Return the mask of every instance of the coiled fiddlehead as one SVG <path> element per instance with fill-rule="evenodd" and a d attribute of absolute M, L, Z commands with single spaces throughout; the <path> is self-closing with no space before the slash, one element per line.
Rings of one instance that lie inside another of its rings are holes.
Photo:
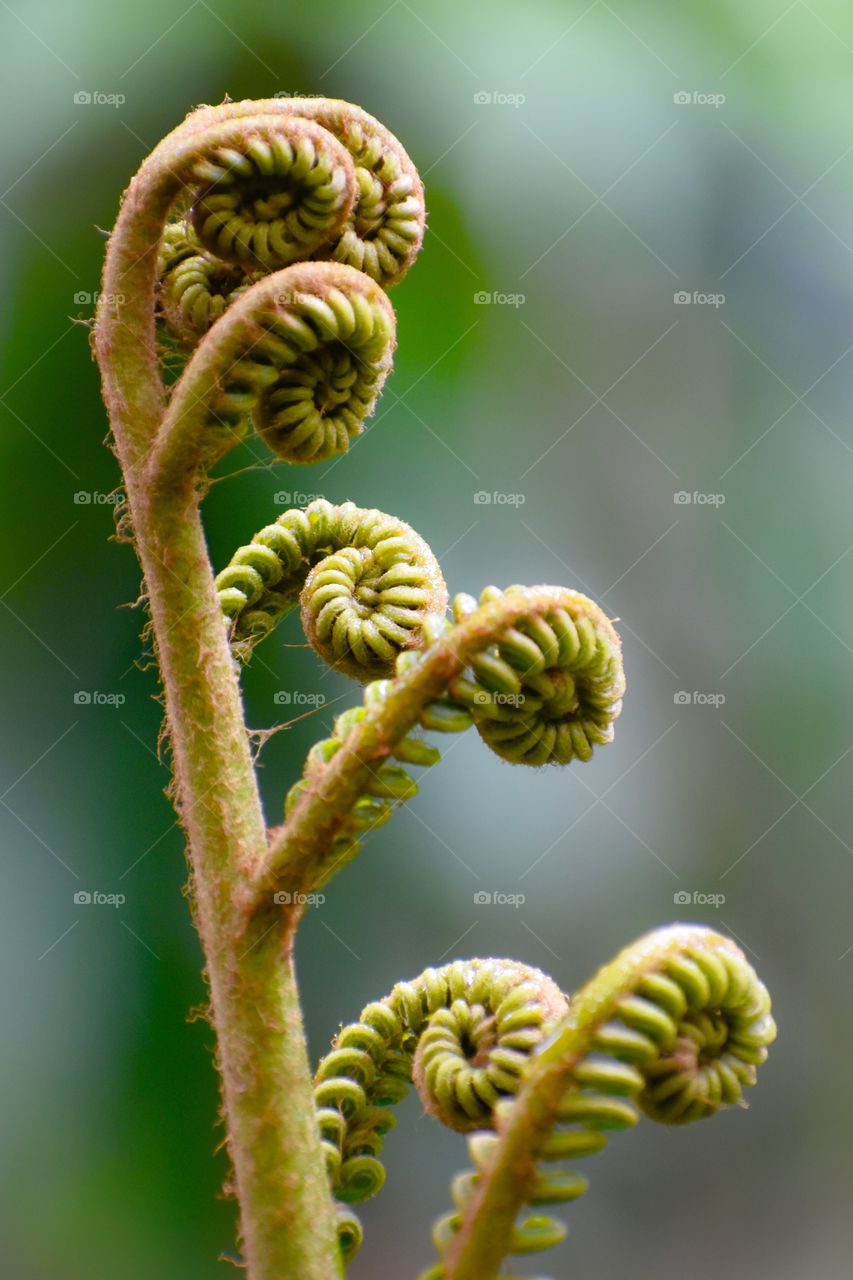
<path fill-rule="evenodd" d="M 625 685 L 619 636 L 602 610 L 584 595 L 564 588 L 533 588 L 538 592 L 551 592 L 551 607 L 522 620 L 495 638 L 495 643 L 471 660 L 469 676 L 452 680 L 447 691 L 452 702 L 468 709 L 484 742 L 502 759 L 535 766 L 549 763 L 568 764 L 573 759 L 590 760 L 594 746 L 612 742 L 614 721 L 620 713 Z M 470 596 L 458 595 L 453 602 L 456 622 L 475 613 L 479 603 Z M 505 593 L 491 586 L 480 595 L 479 605 L 500 600 Z M 506 594 L 525 590 L 511 586 Z"/>
<path fill-rule="evenodd" d="M 314 1095 L 330 1180 L 336 1198 L 345 1205 L 359 1202 L 379 1192 L 386 1178 L 380 1159 L 384 1138 L 396 1123 L 388 1108 L 405 1097 L 413 1080 L 427 1111 L 452 1129 L 465 1133 L 486 1124 L 500 1099 L 516 1092 L 527 1057 L 567 1010 L 567 1001 L 553 981 L 538 970 L 511 961 L 490 959 L 453 962 L 439 969 L 428 969 L 413 981 L 398 983 L 388 997 L 363 1009 L 358 1022 L 342 1028 L 316 1071 Z"/>
<path fill-rule="evenodd" d="M 610 621 L 594 603 L 580 593 L 554 587 L 485 589 L 478 608 L 467 595 L 454 599 L 455 626 L 434 612 L 421 619 L 419 648 L 404 649 L 394 661 L 394 678 L 381 678 L 366 685 L 362 703 L 336 717 L 331 736 L 315 744 L 308 755 L 302 777 L 289 791 L 285 806 L 286 829 L 303 800 L 329 792 L 336 757 L 347 744 L 361 757 L 366 755 L 364 745 L 353 746 L 366 728 L 380 726 L 375 757 L 362 772 L 349 805 L 341 807 L 335 827 L 327 832 L 314 884 L 323 884 L 356 855 L 362 837 L 389 820 L 395 805 L 413 797 L 419 789 L 407 766 L 433 766 L 440 758 L 439 751 L 411 732 L 415 727 L 440 733 L 461 732 L 474 725 L 489 748 L 508 762 L 535 765 L 589 760 L 594 744 L 609 743 L 621 706 L 624 678 L 619 641 Z M 412 699 L 410 715 L 396 719 L 394 706 L 433 665 L 440 673 L 428 690 Z M 543 690 L 573 684 L 573 697 L 545 700 Z M 510 717 L 495 692 L 496 687 L 508 690 Z M 450 668 L 444 650 L 462 638 Z"/>
<path fill-rule="evenodd" d="M 298 264 L 259 281 L 235 297 L 216 325 L 217 342 L 209 352 L 206 339 L 196 350 L 174 392 L 152 463 L 155 470 L 176 471 L 196 461 L 200 453 L 209 465 L 245 436 L 251 423 L 274 454 L 293 463 L 318 462 L 346 451 L 369 417 L 391 365 L 395 327 L 393 308 L 379 286 L 352 268 L 336 263 Z"/>
<path fill-rule="evenodd" d="M 565 1226 L 537 1212 L 516 1224 L 516 1215 L 526 1203 L 534 1209 L 576 1199 L 587 1187 L 583 1177 L 551 1169 L 551 1164 L 590 1155 L 606 1146 L 607 1132 L 633 1126 L 638 1111 L 663 1124 L 683 1124 L 711 1116 L 724 1107 L 739 1103 L 744 1089 L 752 1085 L 776 1033 L 769 995 L 739 948 L 732 941 L 700 926 L 675 926 L 653 932 L 629 947 L 572 998 L 569 1013 L 530 1056 L 515 1097 L 498 1100 L 491 1117 L 491 1131 L 484 1129 L 468 1139 L 474 1170 L 458 1178 L 452 1187 L 457 1210 L 435 1226 L 434 1240 L 442 1261 L 421 1280 L 490 1280 L 507 1253 L 533 1253 L 558 1243 L 566 1234 Z"/>
<path fill-rule="evenodd" d="M 301 253 L 299 257 L 322 256 L 353 266 L 388 288 L 403 277 L 420 249 L 424 233 L 425 217 L 422 183 L 416 169 L 400 142 L 371 115 L 350 103 L 322 98 L 279 99 L 233 103 L 217 108 L 204 108 L 193 116 L 199 128 L 204 128 L 208 118 L 231 119 L 269 115 L 278 129 L 284 120 L 318 128 L 326 134 L 327 143 L 337 143 L 348 159 L 355 200 L 340 230 L 327 236 L 325 245 L 313 254 Z M 247 223 L 253 227 L 257 218 L 268 221 L 271 215 L 263 200 L 272 201 L 276 213 L 275 199 L 280 183 L 251 157 L 252 169 L 236 168 L 229 182 L 231 200 L 239 207 L 242 184 L 247 184 L 251 204 L 246 212 Z M 281 265 L 267 260 L 265 252 L 260 255 L 268 266 Z M 246 231 L 235 240 L 246 241 Z M 216 222 L 211 232 L 219 233 Z M 222 180 L 211 174 L 214 183 Z"/>
<path fill-rule="evenodd" d="M 216 583 L 223 611 L 231 623 L 232 646 L 243 659 L 299 599 L 303 627 L 310 644 L 329 665 L 361 680 L 392 672 L 397 655 L 422 643 L 426 620 L 444 620 L 448 594 L 438 563 L 424 540 L 406 524 L 378 511 L 360 509 L 351 503 L 336 506 L 320 498 L 303 509 L 289 510 L 256 534 L 249 545 L 239 548 L 228 566 L 217 575 Z"/>
<path fill-rule="evenodd" d="M 415 168 L 397 139 L 366 113 L 348 104 L 322 99 L 275 99 L 196 111 L 187 123 L 200 135 L 208 123 L 229 120 L 246 121 L 240 134 L 196 152 L 180 173 L 183 189 L 175 216 L 165 229 L 159 260 L 161 312 L 170 331 L 184 347 L 191 348 L 248 283 L 298 261 L 328 258 L 354 267 L 387 288 L 401 279 L 419 251 L 424 231 L 423 189 Z"/>

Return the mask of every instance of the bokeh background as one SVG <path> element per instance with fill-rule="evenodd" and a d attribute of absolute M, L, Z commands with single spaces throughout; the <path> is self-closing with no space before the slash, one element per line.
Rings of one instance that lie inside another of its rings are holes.
<path fill-rule="evenodd" d="M 555 1278 L 847 1277 L 851 1250 L 853 895 L 851 656 L 853 436 L 853 16 L 842 0 L 627 4 L 627 0 L 312 2 L 4 0 L 2 243 L 2 795 L 3 1182 L 0 1191 L 0 1276 L 5 1280 L 200 1280 L 229 1273 L 235 1208 L 219 1191 L 225 1176 L 209 1028 L 191 1014 L 204 1003 L 200 955 L 182 895 L 186 867 L 156 751 L 159 719 L 131 550 L 110 541 L 117 468 L 102 442 L 106 427 L 87 341 L 103 246 L 120 191 L 149 148 L 196 103 L 281 92 L 330 94 L 362 103 L 401 137 L 427 180 L 430 228 L 421 260 L 392 298 L 400 319 L 396 368 L 371 429 L 347 458 L 332 467 L 270 467 L 258 443 L 229 458 L 227 470 L 261 464 L 214 487 L 204 512 L 216 564 L 279 511 L 283 493 L 372 504 L 411 521 L 439 554 L 452 590 L 547 580 L 585 588 L 622 620 L 630 688 L 615 745 L 569 771 L 527 771 L 503 765 L 468 734 L 307 918 L 297 952 L 312 1051 L 396 980 L 457 956 L 506 954 L 545 968 L 568 990 L 643 930 L 677 918 L 704 920 L 738 937 L 773 992 L 781 1034 L 750 1107 L 682 1133 L 644 1125 L 589 1165 L 594 1191 L 569 1211 L 572 1239 L 543 1264 Z M 437 1130 L 411 1099 L 387 1148 L 389 1185 L 364 1211 L 368 1238 L 354 1280 L 413 1275 L 433 1257 L 428 1232 L 466 1155 L 460 1139 Z M 268 727 L 295 713 L 293 696 L 321 692 L 326 703 L 266 746 L 261 777 L 272 822 L 308 746 L 356 693 L 303 650 L 294 620 L 246 677 L 249 724 Z M 121 906 L 75 904 L 78 891 L 124 895 Z M 522 906 L 477 905 L 476 893 L 524 894 Z M 121 96 L 119 105 L 75 102 L 78 93 Z"/>

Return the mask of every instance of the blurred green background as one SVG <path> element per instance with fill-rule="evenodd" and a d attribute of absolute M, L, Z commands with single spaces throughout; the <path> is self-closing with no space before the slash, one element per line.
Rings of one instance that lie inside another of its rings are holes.
<path fill-rule="evenodd" d="M 739 938 L 773 992 L 781 1032 L 750 1109 L 683 1132 L 644 1126 L 588 1165 L 594 1191 L 570 1210 L 572 1239 L 541 1266 L 578 1280 L 849 1276 L 851 1247 L 853 914 L 851 648 L 853 565 L 853 354 L 853 13 L 839 0 L 627 4 L 627 0 L 311 3 L 11 0 L 3 5 L 3 357 L 2 638 L 5 705 L 0 806 L 6 866 L 0 967 L 4 1026 L 0 1276 L 5 1280 L 195 1280 L 229 1273 L 235 1209 L 219 1192 L 225 1176 L 209 1028 L 190 1014 L 204 1002 L 200 955 L 183 896 L 185 864 L 155 748 L 160 717 L 137 609 L 138 574 L 131 551 L 110 541 L 116 464 L 101 444 L 106 427 L 85 330 L 119 193 L 149 148 L 196 103 L 279 92 L 326 94 L 359 102 L 398 134 L 425 175 L 431 228 L 419 263 L 392 297 L 400 320 L 396 367 L 369 433 L 340 465 L 270 468 L 257 442 L 227 466 L 264 465 L 214 487 L 204 513 L 216 564 L 280 511 L 276 495 L 320 493 L 405 517 L 432 543 L 452 590 L 546 580 L 585 588 L 621 619 L 630 689 L 614 746 L 566 772 L 510 769 L 466 736 L 307 918 L 297 953 L 313 1052 L 394 981 L 456 956 L 506 954 L 543 967 L 569 990 L 641 931 L 679 917 L 711 923 Z M 465 1161 L 462 1141 L 435 1128 L 411 1099 L 388 1146 L 389 1185 L 364 1211 L 368 1238 L 354 1280 L 410 1276 L 430 1260 L 429 1223 L 449 1205 L 448 1179 Z M 293 714 L 274 694 L 324 692 L 326 706 L 269 742 L 261 776 L 272 822 L 307 748 L 355 691 L 302 650 L 295 619 L 246 677 L 249 724 L 268 726 Z M 482 891 L 526 895 L 522 907 L 476 905 Z M 121 906 L 75 904 L 78 891 L 125 895 Z M 74 101 L 78 93 L 123 96 L 120 106 Z"/>

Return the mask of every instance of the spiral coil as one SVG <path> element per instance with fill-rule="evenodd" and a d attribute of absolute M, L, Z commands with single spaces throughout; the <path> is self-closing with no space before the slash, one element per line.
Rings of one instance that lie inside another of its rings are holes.
<path fill-rule="evenodd" d="M 362 680 L 392 671 L 398 654 L 422 643 L 426 620 L 444 619 L 448 594 L 439 566 L 426 543 L 405 523 L 378 511 L 361 509 L 350 503 L 336 506 L 320 498 L 303 509 L 289 510 L 256 534 L 250 544 L 240 548 L 215 579 L 223 612 L 230 621 L 233 649 L 243 659 L 299 598 L 306 639 L 329 665 Z"/>
<path fill-rule="evenodd" d="M 602 609 L 580 593 L 561 588 L 534 588 L 533 592 L 551 591 L 554 606 L 504 631 L 490 647 L 472 659 L 470 676 L 454 679 L 448 689 L 449 701 L 469 711 L 479 734 L 493 752 L 509 762 L 538 766 L 550 763 L 566 765 L 574 759 L 589 761 L 595 747 L 613 741 L 613 723 L 620 713 L 625 686 L 619 636 Z M 458 622 L 475 612 L 479 604 L 473 597 L 458 594 L 454 601 L 454 618 Z M 489 586 L 480 595 L 479 606 L 526 590 L 515 585 L 504 592 Z"/>
<path fill-rule="evenodd" d="M 379 1192 L 386 1176 L 380 1160 L 384 1139 L 395 1123 L 389 1107 L 402 1100 L 413 1080 L 427 1111 L 452 1129 L 465 1132 L 487 1123 L 497 1103 L 516 1090 L 528 1056 L 567 1009 L 567 1001 L 552 980 L 538 970 L 506 960 L 472 960 L 427 970 L 413 981 L 398 983 L 385 1000 L 367 1005 L 357 1022 L 341 1029 L 315 1075 L 314 1097 L 329 1177 L 336 1200 L 346 1205 L 359 1202 Z"/>
<path fill-rule="evenodd" d="M 197 159 L 190 174 L 193 196 L 189 219 L 202 246 L 215 257 L 267 273 L 312 257 L 321 246 L 341 232 L 352 211 L 356 197 L 356 177 L 342 146 L 324 128 L 312 122 L 288 117 L 248 125 L 242 148 L 218 147 Z"/>
<path fill-rule="evenodd" d="M 194 117 L 202 127 L 208 118 L 252 118 L 260 116 L 278 125 L 282 120 L 310 121 L 328 133 L 339 144 L 351 163 L 357 199 L 341 232 L 330 240 L 317 254 L 353 266 L 387 288 L 401 280 L 420 250 L 425 224 L 423 186 L 415 166 L 397 138 L 370 114 L 348 102 L 318 97 L 237 102 L 196 112 Z"/>
<path fill-rule="evenodd" d="M 603 1015 L 593 1030 L 589 1049 L 565 1071 L 565 1088 L 554 1129 L 532 1154 L 541 1163 L 526 1201 L 535 1212 L 516 1224 L 509 1241 L 510 1254 L 534 1253 L 558 1244 L 566 1235 L 565 1225 L 535 1210 L 578 1198 L 587 1189 L 586 1179 L 572 1172 L 551 1170 L 550 1165 L 591 1155 L 606 1146 L 608 1132 L 626 1129 L 637 1123 L 638 1111 L 663 1124 L 682 1124 L 708 1117 L 724 1107 L 740 1103 L 744 1089 L 751 1086 L 776 1034 L 767 991 L 739 949 L 710 931 L 683 930 L 692 936 L 674 951 L 665 948 L 659 962 L 648 968 L 640 964 L 629 989 L 610 1002 L 599 1002 Z M 517 1101 L 500 1099 L 490 1120 L 498 1132 L 478 1131 L 467 1141 L 474 1169 L 454 1180 L 455 1210 L 437 1223 L 432 1237 L 440 1257 L 452 1251 L 467 1208 L 482 1179 L 487 1178 Z M 420 1280 L 444 1280 L 446 1269 L 443 1261 L 423 1274 Z M 572 1009 L 584 1001 L 584 991 L 572 998 Z M 676 929 L 659 931 L 663 938 L 678 933 Z"/>
<path fill-rule="evenodd" d="M 184 350 L 191 350 L 212 325 L 260 276 L 206 254 L 191 225 L 181 218 L 167 224 L 159 251 L 158 268 L 160 281 L 159 300 L 162 315 L 171 334 Z"/>
<path fill-rule="evenodd" d="M 299 264 L 277 275 L 278 291 L 271 306 L 251 317 L 252 291 L 247 292 L 241 302 L 249 304 L 251 324 L 243 348 L 229 366 L 226 378 L 209 405 L 213 419 L 231 438 L 244 436 L 252 420 L 260 436 L 277 457 L 296 463 L 312 463 L 327 460 L 346 451 L 365 426 L 390 368 L 395 332 L 394 314 L 384 293 L 364 275 L 340 264 Z"/>
<path fill-rule="evenodd" d="M 184 191 L 165 230 L 159 256 L 161 314 L 169 331 L 183 347 L 190 350 L 247 286 L 264 275 L 302 261 L 328 259 L 351 266 L 386 288 L 402 279 L 421 247 L 425 217 L 422 185 L 415 168 L 399 141 L 365 112 L 349 104 L 324 99 L 271 100 L 200 109 L 187 119 L 187 126 L 202 131 L 208 120 L 246 119 L 239 141 L 210 146 L 194 156 L 182 176 Z"/>

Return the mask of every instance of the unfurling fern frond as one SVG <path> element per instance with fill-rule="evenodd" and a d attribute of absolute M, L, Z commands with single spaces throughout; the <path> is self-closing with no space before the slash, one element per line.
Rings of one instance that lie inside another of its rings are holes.
<path fill-rule="evenodd" d="M 608 1133 L 633 1128 L 640 1113 L 665 1124 L 686 1124 L 740 1102 L 775 1036 L 768 993 L 737 946 L 721 935 L 696 925 L 656 930 L 628 948 L 569 1000 L 542 972 L 508 960 L 457 961 L 396 986 L 385 1000 L 366 1006 L 357 1022 L 341 1029 L 315 1075 L 315 1101 L 331 1187 L 343 1207 L 377 1194 L 386 1178 L 380 1159 L 384 1140 L 395 1124 L 389 1108 L 404 1098 L 413 1081 L 426 1111 L 452 1129 L 469 1133 L 468 1147 L 475 1168 L 453 1180 L 454 1212 L 435 1225 L 434 1240 L 442 1259 L 421 1280 L 492 1280 L 507 1254 L 534 1253 L 561 1242 L 567 1229 L 543 1210 L 579 1198 L 588 1187 L 583 1176 L 552 1166 L 592 1155 L 606 1146 Z M 351 1213 L 342 1211 L 342 1248 L 349 1257 L 360 1242 Z"/>
<path fill-rule="evenodd" d="M 424 642 L 424 625 L 431 619 L 443 620 L 447 605 L 447 591 L 438 563 L 424 540 L 404 522 L 374 510 L 361 510 L 350 502 L 337 507 L 320 498 L 303 509 L 289 510 L 256 534 L 249 545 L 239 548 L 216 581 L 223 612 L 231 621 L 232 644 L 237 654 L 247 659 L 253 647 L 298 600 L 306 637 L 326 663 L 361 680 L 392 672 L 397 655 Z"/>

